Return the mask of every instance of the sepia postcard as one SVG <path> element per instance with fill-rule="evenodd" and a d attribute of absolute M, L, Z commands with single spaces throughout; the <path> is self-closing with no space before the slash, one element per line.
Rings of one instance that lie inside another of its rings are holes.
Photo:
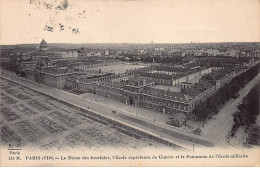
<path fill-rule="evenodd" d="M 256 167 L 260 166 L 260 50 L 260 0 L 77 0 L 0 0 L 0 153 L 0 167 L 62 167 L 66 166 L 71 167 L 130 167 L 215 166 Z"/>

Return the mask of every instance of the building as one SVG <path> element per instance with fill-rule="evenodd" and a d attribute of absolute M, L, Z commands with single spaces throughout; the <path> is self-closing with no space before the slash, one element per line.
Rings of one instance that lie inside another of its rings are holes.
<path fill-rule="evenodd" d="M 194 85 L 186 87 L 187 88 L 182 88 L 183 93 L 184 93 L 192 98 L 193 103 L 195 104 L 204 99 L 208 96 L 210 96 L 215 90 L 216 92 L 216 85 L 212 82 L 202 79 L 200 79 L 198 83 Z"/>
<path fill-rule="evenodd" d="M 210 82 L 213 82 L 216 87 L 216 89 L 220 88 L 221 87 L 225 84 L 232 80 L 237 74 L 236 75 L 236 70 L 234 69 L 225 68 L 223 69 L 222 69 L 214 71 L 213 72 L 202 77 L 203 80 L 206 80 Z"/>
<path fill-rule="evenodd" d="M 206 52 L 208 56 L 217 56 L 219 54 L 219 50 L 215 49 L 207 49 Z"/>
<path fill-rule="evenodd" d="M 78 52 L 76 51 L 63 50 L 61 51 L 62 50 L 59 50 L 55 51 L 52 55 L 54 59 L 54 55 L 56 58 L 63 58 L 61 59 L 68 58 L 78 58 Z"/>
<path fill-rule="evenodd" d="M 257 51 L 252 51 L 251 56 L 251 57 L 256 58 L 260 58 L 260 50 L 255 50 Z"/>
<path fill-rule="evenodd" d="M 105 50 L 105 51 L 104 55 L 107 56 L 109 55 L 109 50 Z"/>
<path fill-rule="evenodd" d="M 189 114 L 194 106 L 192 102 L 192 98 L 179 91 L 175 91 L 169 88 L 162 88 L 160 85 L 159 87 L 150 79 L 143 77 L 132 77 L 127 80 L 122 82 L 114 81 L 114 79 L 92 82 L 91 81 L 83 83 L 77 82 L 75 83 L 81 84 L 74 87 L 83 89 L 88 92 L 108 98 L 119 101 L 128 105 L 132 105 L 136 107 L 141 107 L 154 110 L 160 112 L 167 114 L 183 113 L 187 115 Z"/>
<path fill-rule="evenodd" d="M 47 50 L 48 48 L 47 42 L 43 39 L 42 40 L 40 44 L 40 50 Z"/>
<path fill-rule="evenodd" d="M 97 82 L 109 80 L 114 79 L 118 77 L 116 74 L 112 73 L 105 73 L 93 70 L 90 70 L 82 72 L 77 72 L 77 74 L 72 75 L 74 76 L 67 77 L 66 82 L 65 88 L 69 89 L 73 91 L 82 92 L 93 92 L 92 85 Z"/>
<path fill-rule="evenodd" d="M 78 73 L 74 72 L 67 67 L 57 67 L 53 66 L 53 64 L 52 60 L 49 59 L 49 57 L 42 57 L 36 62 L 38 63 L 32 62 L 28 63 L 24 63 L 22 64 L 27 64 L 27 66 L 25 69 L 25 74 L 27 78 L 32 80 L 38 83 L 47 85 L 48 86 L 62 89 L 65 85 L 66 83 L 66 79 L 70 76 L 77 74 Z"/>
<path fill-rule="evenodd" d="M 228 50 L 228 56 L 233 57 L 239 57 L 240 55 L 240 51 L 238 50 Z"/>
<path fill-rule="evenodd" d="M 88 52 L 87 52 L 86 56 L 89 57 L 101 57 L 102 55 L 101 51 L 92 50 Z"/>
<path fill-rule="evenodd" d="M 223 56 L 219 57 L 218 56 L 214 57 L 210 56 L 206 56 L 208 57 L 199 58 L 196 60 L 197 64 L 202 65 L 209 65 L 213 67 L 232 67 L 241 65 L 242 62 L 243 64 L 243 59 L 241 59 L 234 57 Z"/>
<path fill-rule="evenodd" d="M 203 50 L 195 50 L 194 52 L 194 56 L 204 56 L 205 55 L 205 51 Z"/>
<path fill-rule="evenodd" d="M 150 67 L 140 69 L 136 70 L 135 74 L 141 76 L 145 77 L 150 78 L 154 81 L 156 85 L 160 85 L 173 86 L 177 85 L 183 82 L 186 82 L 195 78 L 200 77 L 211 72 L 212 72 L 212 67 L 206 66 L 202 66 L 202 67 L 195 63 L 196 64 L 191 63 L 193 64 L 188 64 L 183 67 L 178 67 L 159 65 L 154 65 Z"/>

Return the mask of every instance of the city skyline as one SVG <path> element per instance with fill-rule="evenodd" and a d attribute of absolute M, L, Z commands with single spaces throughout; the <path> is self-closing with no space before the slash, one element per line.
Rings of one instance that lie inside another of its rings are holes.
<path fill-rule="evenodd" d="M 65 10 L 50 10 L 50 8 L 45 6 L 34 6 L 25 0 L 19 1 L 15 0 L 11 1 L 1 0 L 1 6 L 6 8 L 1 8 L 1 36 L 0 45 L 23 44 L 32 44 L 37 43 L 43 38 L 50 43 L 139 43 L 143 44 L 152 43 L 185 43 L 232 42 L 259 42 L 259 1 L 234 1 L 230 0 L 223 2 L 216 2 L 211 0 L 201 1 L 165 1 L 161 2 L 155 1 L 122 1 L 68 1 L 70 7 Z M 53 31 L 46 31 L 46 25 L 51 25 Z M 64 30 L 59 28 L 64 25 Z M 78 27 L 79 32 L 76 31 Z"/>

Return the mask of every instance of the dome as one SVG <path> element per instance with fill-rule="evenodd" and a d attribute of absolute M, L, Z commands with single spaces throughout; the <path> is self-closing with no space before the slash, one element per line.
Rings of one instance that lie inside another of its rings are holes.
<path fill-rule="evenodd" d="M 40 48 L 47 48 L 47 43 L 43 38 L 40 44 Z"/>

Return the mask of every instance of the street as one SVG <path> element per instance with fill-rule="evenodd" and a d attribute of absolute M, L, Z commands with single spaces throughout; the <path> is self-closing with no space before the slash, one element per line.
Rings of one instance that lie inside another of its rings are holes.
<path fill-rule="evenodd" d="M 236 99 L 232 99 L 226 106 L 224 106 L 218 114 L 206 124 L 202 131 L 202 136 L 206 137 L 213 143 L 217 146 L 226 148 L 232 146 L 227 142 L 226 138 L 231 129 L 233 125 L 233 118 L 232 114 L 236 111 L 237 107 L 242 101 L 243 99 L 249 92 L 260 80 L 260 72 L 254 79 L 247 84 L 244 88 L 239 91 L 240 96 Z"/>

